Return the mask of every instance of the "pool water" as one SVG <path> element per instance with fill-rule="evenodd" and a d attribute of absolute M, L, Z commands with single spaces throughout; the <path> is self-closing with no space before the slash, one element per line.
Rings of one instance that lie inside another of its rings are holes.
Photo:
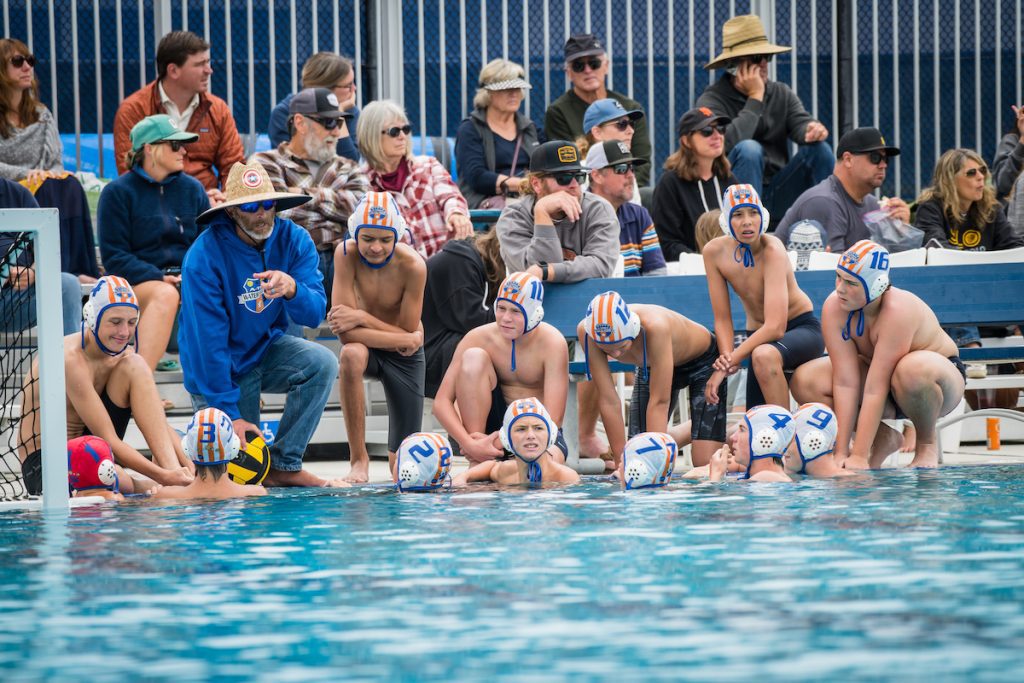
<path fill-rule="evenodd" d="M 1024 651 L 1024 484 L 1019 466 L 885 472 L 849 481 L 803 481 L 792 485 L 700 484 L 674 482 L 669 489 L 625 493 L 603 479 L 560 490 L 471 488 L 457 493 L 399 495 L 384 487 L 325 491 L 276 492 L 263 499 L 204 504 L 161 505 L 145 502 L 74 509 L 68 522 L 33 512 L 0 513 L 0 680 L 247 680 L 264 681 L 403 680 L 558 681 L 719 679 L 724 680 L 1020 680 Z"/>

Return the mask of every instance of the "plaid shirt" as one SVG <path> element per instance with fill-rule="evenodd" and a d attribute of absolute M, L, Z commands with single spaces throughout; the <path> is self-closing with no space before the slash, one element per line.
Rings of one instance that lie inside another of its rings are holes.
<path fill-rule="evenodd" d="M 258 161 L 266 170 L 275 189 L 284 192 L 309 194 L 313 199 L 305 204 L 279 214 L 304 227 L 310 234 L 318 251 L 332 250 L 345 238 L 348 218 L 357 203 L 369 189 L 366 176 L 352 161 L 340 156 L 321 166 L 316 174 L 312 173 L 304 161 L 290 152 L 285 141 L 275 150 L 255 154 L 252 158 Z"/>
<path fill-rule="evenodd" d="M 469 206 L 448 172 L 433 156 L 417 156 L 411 159 L 409 176 L 401 193 L 391 193 L 395 198 L 408 227 L 405 239 L 426 258 L 439 251 L 450 236 L 446 221 L 452 214 L 459 213 L 469 217 Z M 378 191 L 386 191 L 380 183 L 380 173 L 365 165 L 361 168 L 366 172 L 372 189 Z"/>

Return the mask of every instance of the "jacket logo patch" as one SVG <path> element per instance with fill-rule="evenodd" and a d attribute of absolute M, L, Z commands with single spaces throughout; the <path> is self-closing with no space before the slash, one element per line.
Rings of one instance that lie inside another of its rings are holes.
<path fill-rule="evenodd" d="M 264 298 L 261 284 L 259 280 L 254 278 L 247 278 L 243 284 L 243 293 L 238 296 L 238 303 L 245 306 L 249 311 L 259 314 L 263 312 L 274 300 L 269 300 Z"/>

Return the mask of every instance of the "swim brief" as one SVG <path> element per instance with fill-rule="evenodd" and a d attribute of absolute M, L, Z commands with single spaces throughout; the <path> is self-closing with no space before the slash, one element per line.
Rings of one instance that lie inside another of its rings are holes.
<path fill-rule="evenodd" d="M 785 373 L 790 374 L 804 363 L 822 356 L 825 348 L 820 322 L 812 311 L 797 316 L 787 323 L 786 331 L 780 339 L 767 343 L 778 349 L 782 357 L 782 365 Z M 746 394 L 746 404 L 748 408 L 765 404 L 765 399 L 752 368 L 747 377 Z M 752 335 L 753 331 L 747 330 L 747 336 Z"/>
<path fill-rule="evenodd" d="M 966 382 L 966 368 L 959 356 L 951 356 L 947 358 L 957 369 Z M 894 419 L 907 419 L 907 416 L 903 412 L 896 400 L 894 395 L 891 390 L 888 395 L 888 400 L 893 404 L 896 413 Z"/>

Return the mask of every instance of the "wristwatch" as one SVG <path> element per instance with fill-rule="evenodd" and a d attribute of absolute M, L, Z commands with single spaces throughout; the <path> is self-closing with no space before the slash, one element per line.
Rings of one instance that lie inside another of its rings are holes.
<path fill-rule="evenodd" d="M 541 276 L 542 281 L 548 281 L 548 273 L 549 263 L 541 261 L 537 263 L 540 268 L 542 277 Z"/>

